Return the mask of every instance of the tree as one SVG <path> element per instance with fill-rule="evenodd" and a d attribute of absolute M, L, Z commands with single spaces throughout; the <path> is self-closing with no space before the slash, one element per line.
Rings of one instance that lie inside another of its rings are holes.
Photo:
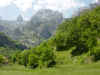
<path fill-rule="evenodd" d="M 57 30 L 56 35 L 55 34 L 53 38 L 53 42 L 55 45 L 53 46 L 56 46 L 56 50 L 68 50 L 73 47 L 77 48 L 72 51 L 72 55 L 77 56 L 75 55 L 80 55 L 87 52 L 90 52 L 91 55 L 91 52 L 93 49 L 97 44 L 97 38 L 99 38 L 100 36 L 100 13 L 99 15 L 100 10 L 100 6 L 98 7 L 97 5 L 97 7 L 91 10 L 88 10 L 88 12 L 86 11 L 85 13 L 85 11 L 82 13 L 80 13 L 80 16 L 76 16 L 71 19 L 66 20 L 66 21 L 59 26 Z"/>
<path fill-rule="evenodd" d="M 27 66 L 29 61 L 29 58 L 28 60 L 30 53 L 30 51 L 29 50 L 25 50 L 21 52 L 19 59 L 19 63 L 25 66 Z"/>
<path fill-rule="evenodd" d="M 0 64 L 3 64 L 5 60 L 3 55 L 0 55 Z"/>
<path fill-rule="evenodd" d="M 29 56 L 29 64 L 28 65 L 32 68 L 41 67 L 39 68 L 46 67 L 50 67 L 54 65 L 55 63 L 55 56 L 53 51 L 46 42 L 41 43 L 40 45 L 35 48 L 33 48 L 31 54 Z"/>

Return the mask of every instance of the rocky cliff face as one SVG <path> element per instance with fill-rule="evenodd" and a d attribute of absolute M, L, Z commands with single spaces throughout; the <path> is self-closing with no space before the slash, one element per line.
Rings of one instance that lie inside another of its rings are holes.
<path fill-rule="evenodd" d="M 33 45 L 31 46 L 38 44 L 42 41 L 47 39 L 51 36 L 52 36 L 56 29 L 59 24 L 61 24 L 62 20 L 63 22 L 63 18 L 62 14 L 56 11 L 54 11 L 47 9 L 43 9 L 39 10 L 36 14 L 32 16 L 32 18 L 28 21 L 19 22 L 19 20 L 22 21 L 20 20 L 24 20 L 22 16 L 18 16 L 17 20 L 16 21 L 12 21 L 2 20 L 0 22 L 0 32 L 4 32 L 5 33 L 9 36 L 14 40 L 17 40 L 24 44 L 30 46 L 28 45 Z"/>

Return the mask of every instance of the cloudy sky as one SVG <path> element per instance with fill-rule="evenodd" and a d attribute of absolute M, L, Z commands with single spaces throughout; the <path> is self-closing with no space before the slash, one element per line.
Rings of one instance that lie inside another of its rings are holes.
<path fill-rule="evenodd" d="M 8 20 L 16 19 L 16 18 L 19 14 L 24 15 L 22 16 L 26 19 L 29 19 L 32 15 L 40 9 L 46 9 L 44 8 L 49 9 L 56 10 L 63 13 L 64 17 L 70 17 L 74 12 L 75 11 L 80 8 L 83 7 L 88 7 L 90 3 L 94 3 L 98 1 L 99 0 L 0 0 L 0 17 L 1 15 L 3 19 L 10 19 Z"/>

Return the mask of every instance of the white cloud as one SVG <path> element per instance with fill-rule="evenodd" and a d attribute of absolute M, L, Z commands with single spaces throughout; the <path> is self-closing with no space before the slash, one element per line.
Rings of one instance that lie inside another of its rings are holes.
<path fill-rule="evenodd" d="M 59 10 L 62 11 L 63 9 L 67 9 L 71 8 L 80 7 L 84 6 L 86 4 L 76 2 L 76 0 L 38 0 L 38 2 L 34 7 L 35 9 L 40 8 L 40 9 L 43 8 L 47 8 L 55 10 Z"/>
<path fill-rule="evenodd" d="M 98 0 L 93 0 L 92 3 L 96 3 L 100 1 Z"/>
<path fill-rule="evenodd" d="M 82 7 L 89 5 L 88 4 L 88 2 L 92 2 L 93 3 L 98 2 L 98 0 L 0 0 L 0 7 L 4 7 L 9 5 L 13 3 L 19 8 L 22 14 L 26 13 L 29 8 L 32 8 L 33 10 L 33 12 L 35 12 L 39 10 L 40 9 L 44 9 L 42 8 L 46 9 L 44 8 L 55 10 L 57 10 L 63 13 L 66 13 L 67 11 Z M 29 12 L 28 14 L 30 14 Z"/>
<path fill-rule="evenodd" d="M 33 0 L 16 0 L 12 3 L 15 3 L 17 7 L 23 11 L 26 11 L 28 8 L 32 8 L 32 4 Z"/>
<path fill-rule="evenodd" d="M 99 0 L 95 0 L 96 4 Z"/>
<path fill-rule="evenodd" d="M 14 1 L 15 0 L 0 0 L 0 7 L 6 6 L 10 4 L 10 3 Z"/>
<path fill-rule="evenodd" d="M 82 1 L 80 0 L 0 0 L 0 6 L 6 6 L 12 3 L 16 4 L 17 7 L 20 8 L 21 11 L 25 12 L 28 8 L 32 8 L 32 3 L 35 3 L 33 5 L 35 10 L 37 10 L 43 8 L 49 8 L 50 9 L 62 11 L 63 10 L 77 7 L 81 7 L 85 6 L 85 3 L 83 3 L 86 1 L 84 0 L 84 2 L 80 2 Z M 94 0 L 92 1 L 98 2 L 98 0 Z"/>
<path fill-rule="evenodd" d="M 32 8 L 32 2 L 34 2 L 34 0 L 0 0 L 0 7 L 4 7 L 9 5 L 13 3 L 20 9 L 23 11 L 25 11 L 29 8 Z"/>
<path fill-rule="evenodd" d="M 89 5 L 89 3 L 94 3 L 99 1 L 97 0 L 37 0 L 37 2 L 34 6 L 34 10 L 38 10 L 41 9 L 46 8 L 54 10 L 57 10 L 62 12 L 63 11 L 67 11 L 67 10 L 75 8 L 75 9 L 78 8 L 84 7 Z"/>

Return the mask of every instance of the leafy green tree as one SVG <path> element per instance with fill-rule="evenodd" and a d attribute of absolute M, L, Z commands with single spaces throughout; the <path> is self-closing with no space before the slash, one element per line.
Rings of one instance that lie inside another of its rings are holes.
<path fill-rule="evenodd" d="M 34 47 L 30 55 L 29 56 L 29 66 L 31 66 L 33 68 L 37 67 L 37 66 L 41 68 L 44 67 L 49 67 L 54 65 L 55 63 L 55 56 L 53 50 L 53 48 L 52 50 L 46 42 L 41 43 L 39 46 L 38 45 L 35 49 Z"/>
<path fill-rule="evenodd" d="M 11 58 L 13 63 L 15 63 L 19 61 L 19 56 L 21 51 L 16 51 L 16 52 L 12 54 Z"/>
<path fill-rule="evenodd" d="M 5 59 L 4 60 L 4 56 L 2 55 L 0 55 L 0 64 L 3 64 Z"/>
<path fill-rule="evenodd" d="M 30 52 L 29 50 L 25 50 L 21 52 L 19 58 L 19 64 L 21 64 L 25 66 L 27 66 L 29 59 L 28 60 Z"/>
<path fill-rule="evenodd" d="M 28 65 L 32 68 L 36 68 L 39 64 L 38 63 L 39 57 L 35 54 L 30 54 L 29 57 L 29 61 Z"/>
<path fill-rule="evenodd" d="M 85 13 L 85 11 L 78 16 L 73 17 L 70 19 L 68 19 L 59 26 L 56 33 L 52 38 L 53 38 L 52 43 L 53 41 L 55 48 L 56 46 L 56 50 L 60 50 L 60 51 L 64 50 L 68 50 L 73 47 L 77 48 L 72 51 L 72 55 L 80 55 L 84 53 L 89 52 L 91 56 L 91 53 L 94 48 L 97 44 L 98 39 L 96 39 L 100 37 L 100 13 L 99 15 L 100 10 L 100 6 L 97 6 L 97 7 L 91 10 L 88 10 L 88 12 L 86 11 Z"/>

